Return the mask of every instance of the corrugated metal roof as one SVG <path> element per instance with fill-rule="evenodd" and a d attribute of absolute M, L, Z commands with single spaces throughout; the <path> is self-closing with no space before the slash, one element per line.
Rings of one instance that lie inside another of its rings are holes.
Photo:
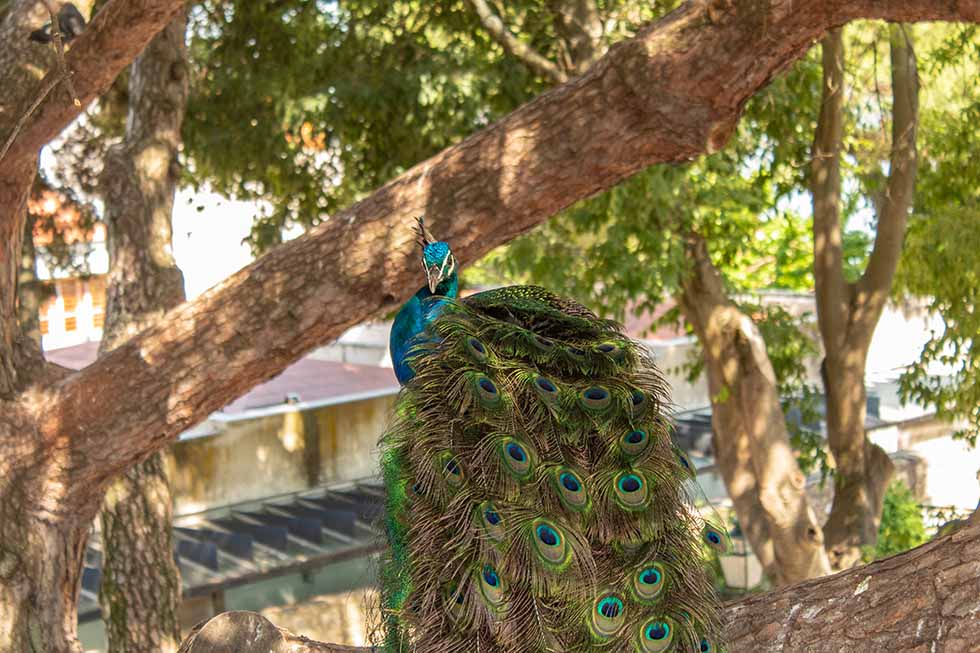
<path fill-rule="evenodd" d="M 263 579 L 317 569 L 331 563 L 366 556 L 382 550 L 385 542 L 373 525 L 383 509 L 384 491 L 377 479 L 365 479 L 360 481 L 216 509 L 176 519 L 174 529 L 174 556 L 180 568 L 183 597 L 203 596 L 218 590 L 244 585 Z M 98 535 L 91 537 L 85 557 L 78 610 L 80 622 L 98 619 L 100 614 L 97 597 L 101 578 L 102 550 Z"/>

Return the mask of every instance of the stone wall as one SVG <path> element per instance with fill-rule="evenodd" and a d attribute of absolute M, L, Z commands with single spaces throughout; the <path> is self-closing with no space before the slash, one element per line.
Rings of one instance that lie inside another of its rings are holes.
<path fill-rule="evenodd" d="M 180 441 L 170 449 L 169 471 L 173 480 L 176 515 L 187 514 L 215 507 L 299 491 L 321 484 L 357 479 L 377 473 L 377 443 L 390 418 L 394 397 L 390 396 L 301 411 L 295 411 L 255 418 L 218 423 L 221 430 L 216 434 Z"/>

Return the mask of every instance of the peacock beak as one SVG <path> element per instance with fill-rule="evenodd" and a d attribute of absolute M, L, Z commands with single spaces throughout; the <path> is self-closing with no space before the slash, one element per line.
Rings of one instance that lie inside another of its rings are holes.
<path fill-rule="evenodd" d="M 438 265 L 433 265 L 428 268 L 426 272 L 429 288 L 431 293 L 435 294 L 437 287 L 442 280 L 442 268 Z"/>

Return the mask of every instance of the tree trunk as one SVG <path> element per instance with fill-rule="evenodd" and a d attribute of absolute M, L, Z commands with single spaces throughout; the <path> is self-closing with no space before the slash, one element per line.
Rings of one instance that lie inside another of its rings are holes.
<path fill-rule="evenodd" d="M 865 427 L 866 407 L 866 394 L 863 356 L 859 365 L 832 364 L 829 357 L 822 362 L 821 369 L 826 399 L 826 420 L 829 445 L 835 461 L 834 482 L 834 496 L 830 515 L 824 527 L 824 538 L 833 569 L 845 569 L 860 563 L 863 547 L 873 547 L 876 542 L 887 487 L 894 473 L 894 464 L 882 448 L 868 440 Z"/>
<path fill-rule="evenodd" d="M 800 470 L 791 447 L 777 390 L 775 376 L 760 332 L 750 318 L 739 311 L 725 293 L 721 276 L 711 262 L 703 238 L 691 235 L 688 250 L 694 267 L 683 285 L 680 302 L 682 312 L 697 334 L 702 347 L 712 404 L 713 439 L 716 459 L 736 508 L 742 528 L 770 579 L 777 585 L 789 584 L 830 573 L 829 564 L 824 550 L 821 529 L 805 493 L 805 477 Z"/>
<path fill-rule="evenodd" d="M 43 289 L 37 275 L 36 253 L 33 238 L 33 232 L 36 219 L 29 215 L 25 223 L 19 272 L 17 282 L 17 300 L 18 304 L 17 319 L 21 334 L 35 343 L 39 348 L 41 344 L 40 310 L 44 297 Z"/>
<path fill-rule="evenodd" d="M 4 478 L 3 499 L 0 503 L 0 615 L 0 651 L 33 653 L 81 653 L 76 638 L 76 604 L 83 558 L 88 532 L 97 504 L 81 512 L 61 503 L 68 477 L 66 472 L 68 451 L 63 442 L 44 442 L 37 436 L 37 416 L 15 405 L 0 406 L 0 418 L 5 431 L 0 439 L 0 478 Z M 34 465 L 23 465 L 30 460 L 37 461 Z"/>
<path fill-rule="evenodd" d="M 184 299 L 183 278 L 171 255 L 171 218 L 178 175 L 178 148 L 188 92 L 187 58 L 184 40 L 186 20 L 183 15 L 163 30 L 134 62 L 130 78 L 129 113 L 124 141 L 109 150 L 101 181 L 105 202 L 110 254 L 110 266 L 106 323 L 101 352 L 108 352 L 154 322 Z M 173 556 L 171 487 L 161 451 L 126 471 L 110 485 L 101 514 L 101 531 L 104 556 L 100 597 L 110 653 L 174 653 L 180 642 L 179 609 L 181 594 L 179 572 Z"/>
<path fill-rule="evenodd" d="M 901 251 L 915 180 L 918 107 L 918 78 L 911 38 L 904 27 L 893 25 L 891 29 L 892 90 L 893 94 L 892 151 L 886 188 L 881 200 L 875 244 L 865 271 L 856 283 L 848 283 L 844 277 L 841 213 L 841 182 L 840 163 L 843 135 L 844 48 L 841 28 L 832 31 L 823 41 L 823 88 L 821 109 L 814 141 L 811 186 L 814 215 L 814 261 L 818 322 L 826 354 L 821 369 L 826 399 L 828 443 L 835 460 L 835 493 L 830 516 L 823 530 L 832 565 L 837 569 L 850 567 L 861 561 L 861 548 L 875 545 L 886 489 L 895 469 L 884 450 L 868 441 L 865 430 L 866 409 L 865 366 L 871 340 L 890 291 Z"/>

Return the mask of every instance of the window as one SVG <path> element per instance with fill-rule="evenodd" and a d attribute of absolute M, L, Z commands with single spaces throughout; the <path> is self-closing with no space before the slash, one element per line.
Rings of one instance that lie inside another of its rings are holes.
<path fill-rule="evenodd" d="M 92 319 L 92 326 L 96 329 L 101 329 L 104 325 L 106 305 L 106 280 L 105 276 L 95 276 L 88 279 L 86 283 L 86 289 L 89 295 L 91 303 Z"/>
<path fill-rule="evenodd" d="M 79 285 L 73 280 L 66 280 L 59 283 L 59 289 L 63 302 L 64 311 L 66 315 L 75 313 L 79 300 Z"/>

